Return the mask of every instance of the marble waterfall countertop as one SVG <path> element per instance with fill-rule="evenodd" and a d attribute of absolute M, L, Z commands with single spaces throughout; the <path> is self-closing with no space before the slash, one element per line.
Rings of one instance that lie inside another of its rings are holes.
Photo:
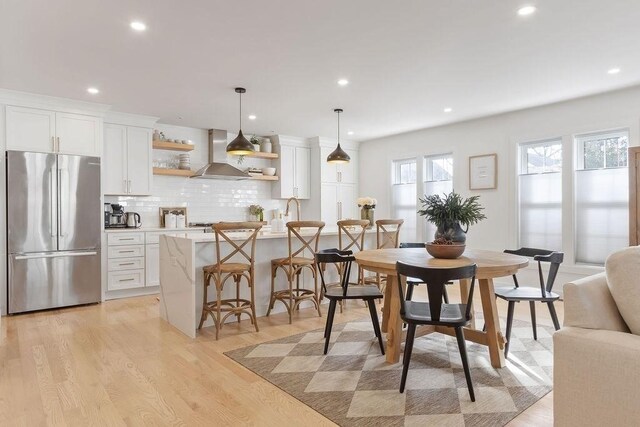
<path fill-rule="evenodd" d="M 160 316 L 189 337 L 195 338 L 202 311 L 204 282 L 202 267 L 216 262 L 215 235 L 211 233 L 193 233 L 178 232 L 174 233 L 163 233 L 160 237 Z M 275 233 L 264 231 L 257 236 L 255 255 L 255 300 L 257 320 L 260 324 L 260 317 L 265 315 L 269 305 L 271 288 L 271 260 L 288 256 L 287 232 Z M 322 231 L 319 242 L 319 249 L 338 247 L 337 230 Z M 229 280 L 225 285 L 222 294 L 222 299 L 235 298 L 235 285 Z M 288 286 L 284 275 L 280 270 L 275 279 L 275 289 L 284 289 Z M 314 289 L 313 277 L 305 270 L 301 281 L 306 289 Z M 365 247 L 375 247 L 375 230 L 369 230 L 365 239 Z M 239 232 L 230 236 L 232 240 L 245 240 L 249 233 Z M 327 281 L 336 281 L 337 277 L 333 269 L 326 269 Z M 250 294 L 244 279 L 241 285 L 241 297 L 247 298 Z M 209 286 L 208 301 L 216 300 L 215 286 Z M 285 311 L 284 305 L 277 302 L 272 311 L 274 313 Z M 232 246 L 226 242 L 221 242 L 221 249 L 226 255 Z M 241 327 L 249 331 L 254 331 L 253 326 L 248 322 Z M 213 320 L 209 316 L 203 327 L 213 326 Z M 305 236 L 313 235 L 303 229 L 301 234 Z M 227 321 L 236 321 L 235 316 L 230 316 Z M 243 258 L 237 262 L 247 262 Z M 245 245 L 245 250 L 250 251 L 249 247 Z M 318 277 L 318 290 L 321 282 Z M 302 316 L 310 316 L 306 312 Z M 225 328 L 221 332 L 224 336 Z"/>

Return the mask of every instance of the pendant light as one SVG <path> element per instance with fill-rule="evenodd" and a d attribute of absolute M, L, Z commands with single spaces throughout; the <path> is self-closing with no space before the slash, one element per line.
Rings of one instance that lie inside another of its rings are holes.
<path fill-rule="evenodd" d="M 341 148 L 340 143 L 340 120 L 339 115 L 344 111 L 341 109 L 334 109 L 334 112 L 337 113 L 337 139 L 338 143 L 336 148 L 333 152 L 328 155 L 327 160 L 328 163 L 339 164 L 349 163 L 350 159 L 349 155 Z"/>
<path fill-rule="evenodd" d="M 242 94 L 246 92 L 246 88 L 236 87 L 235 92 L 239 94 L 240 98 L 240 126 L 238 135 L 232 142 L 227 145 L 226 150 L 227 153 L 233 155 L 242 156 L 250 154 L 254 152 L 254 146 L 244 137 L 241 129 L 242 121 L 242 102 L 241 100 Z"/>

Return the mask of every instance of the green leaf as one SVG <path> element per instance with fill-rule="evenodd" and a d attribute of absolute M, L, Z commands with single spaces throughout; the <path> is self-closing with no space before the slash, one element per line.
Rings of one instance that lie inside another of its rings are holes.
<path fill-rule="evenodd" d="M 477 223 L 487 217 L 482 213 L 484 209 L 478 201 L 480 196 L 473 196 L 465 199 L 459 194 L 452 191 L 450 194 L 424 196 L 419 200 L 423 208 L 417 211 L 419 215 L 423 216 L 438 227 L 457 222 L 466 227 Z"/>

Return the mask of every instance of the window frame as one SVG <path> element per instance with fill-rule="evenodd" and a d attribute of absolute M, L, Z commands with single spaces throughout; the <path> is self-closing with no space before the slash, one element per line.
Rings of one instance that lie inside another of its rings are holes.
<path fill-rule="evenodd" d="M 394 160 L 392 162 L 393 175 L 393 180 L 392 185 L 398 185 L 417 184 L 418 180 L 418 157 L 413 157 L 415 158 L 410 158 Z M 401 175 L 401 167 L 408 164 L 414 164 L 416 171 L 415 181 L 411 182 L 402 182 Z"/>
<path fill-rule="evenodd" d="M 627 149 L 631 146 L 630 141 L 631 137 L 629 128 L 620 128 L 618 129 L 606 130 L 573 135 L 574 148 L 576 155 L 575 171 L 610 169 L 621 168 L 628 168 L 629 160 L 627 156 L 627 165 L 623 166 L 606 167 L 606 152 L 604 155 L 604 160 L 603 167 L 593 168 L 584 168 L 584 143 L 588 141 L 590 137 L 599 137 L 593 139 L 608 139 L 625 134 L 627 138 Z"/>
<path fill-rule="evenodd" d="M 562 137 L 557 138 L 553 138 L 542 140 L 518 143 L 519 163 L 517 169 L 519 175 L 532 175 L 554 173 L 563 173 L 563 161 L 564 157 L 561 157 L 560 170 L 558 171 L 528 172 L 528 156 L 527 149 L 530 148 L 542 147 L 550 145 L 560 145 L 563 156 L 564 154 L 564 150 Z"/>
<path fill-rule="evenodd" d="M 453 153 L 449 152 L 440 154 L 428 155 L 423 156 L 423 167 L 424 171 L 423 176 L 423 182 L 438 182 L 453 181 L 453 176 L 454 160 Z M 452 168 L 451 175 L 450 179 L 433 179 L 433 169 L 431 163 L 433 160 L 447 159 L 451 158 L 451 164 Z"/>

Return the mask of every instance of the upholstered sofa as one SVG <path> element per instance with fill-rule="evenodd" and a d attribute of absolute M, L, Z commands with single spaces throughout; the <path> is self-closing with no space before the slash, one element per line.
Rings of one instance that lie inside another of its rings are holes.
<path fill-rule="evenodd" d="M 554 422 L 556 426 L 640 426 L 640 247 L 632 247 L 613 254 L 606 261 L 605 272 L 566 284 L 563 289 L 565 314 L 563 328 L 554 334 Z"/>

